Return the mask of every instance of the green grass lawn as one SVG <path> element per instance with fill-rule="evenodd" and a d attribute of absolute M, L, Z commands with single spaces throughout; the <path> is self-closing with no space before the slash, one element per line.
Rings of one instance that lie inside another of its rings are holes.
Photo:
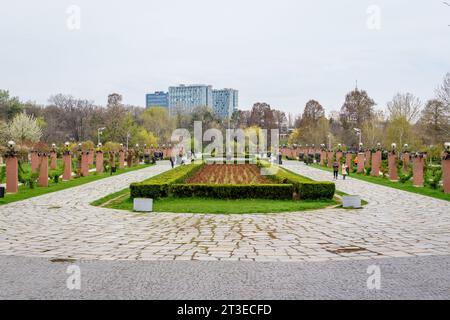
<path fill-rule="evenodd" d="M 69 181 L 60 181 L 59 183 L 55 183 L 51 180 L 49 180 L 49 187 L 39 187 L 37 186 L 33 189 L 23 185 L 19 186 L 19 192 L 15 194 L 6 194 L 4 198 L 0 198 L 0 205 L 6 204 L 23 200 L 38 196 L 45 194 L 54 192 L 77 186 L 102 179 L 110 177 L 110 173 L 106 173 L 100 174 L 90 173 L 90 175 L 86 177 L 75 178 Z M 139 166 L 122 169 L 118 169 L 114 176 L 119 175 L 128 172 L 130 172 L 148 167 L 151 165 L 141 165 Z"/>
<path fill-rule="evenodd" d="M 405 191 L 423 195 L 439 199 L 444 200 L 450 201 L 450 194 L 445 194 L 442 190 L 438 190 L 432 189 L 428 187 L 418 188 L 413 186 L 411 180 L 403 184 L 399 182 L 391 182 L 388 178 L 376 177 L 369 176 L 362 174 L 352 173 L 349 177 L 372 183 L 389 187 Z M 330 172 L 330 177 L 333 169 L 326 167 L 321 166 L 317 164 L 313 164 L 312 167 L 326 171 Z"/>
<path fill-rule="evenodd" d="M 260 213 L 271 213 L 294 212 L 319 209 L 328 207 L 338 205 L 338 201 L 332 200 L 304 201 L 280 200 L 252 199 L 232 200 L 209 199 L 199 198 L 178 198 L 170 197 L 154 201 L 153 208 L 155 212 L 186 213 L 192 213 L 229 214 Z M 133 201 L 130 197 L 129 192 L 129 188 L 107 196 L 92 203 L 92 205 L 115 209 L 133 211 Z"/>

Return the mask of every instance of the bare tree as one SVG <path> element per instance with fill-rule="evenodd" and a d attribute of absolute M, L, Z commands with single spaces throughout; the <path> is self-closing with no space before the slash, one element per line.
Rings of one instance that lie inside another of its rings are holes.
<path fill-rule="evenodd" d="M 344 122 L 350 123 L 354 125 L 360 126 L 366 121 L 371 119 L 373 115 L 373 107 L 376 105 L 373 99 L 369 97 L 366 91 L 356 88 L 356 89 L 347 94 L 346 98 L 341 110 L 341 120 Z"/>
<path fill-rule="evenodd" d="M 445 1 L 443 1 L 443 4 L 449 6 L 450 8 L 450 3 Z M 448 26 L 450 26 L 449 24 Z"/>
<path fill-rule="evenodd" d="M 274 119 L 276 126 L 281 134 L 287 134 L 289 125 L 288 124 L 288 120 L 285 113 L 283 111 L 277 110 L 273 110 Z"/>
<path fill-rule="evenodd" d="M 125 140 L 130 127 L 134 124 L 133 121 L 132 114 L 126 110 L 122 102 L 122 95 L 115 93 L 108 95 L 108 103 L 107 108 L 105 114 L 105 127 L 106 125 L 105 137 L 111 141 L 116 142 L 121 142 Z"/>
<path fill-rule="evenodd" d="M 340 134 L 340 142 L 350 146 L 356 146 L 358 142 L 357 136 L 354 134 L 353 129 L 362 127 L 365 122 L 373 120 L 375 101 L 370 97 L 366 91 L 356 88 L 356 89 L 347 94 L 343 105 L 341 109 L 340 118 L 340 124 L 341 128 L 337 128 L 335 123 L 331 125 L 332 131 Z"/>
<path fill-rule="evenodd" d="M 314 100 L 309 100 L 306 104 L 300 123 L 301 126 L 305 126 L 316 125 L 319 119 L 325 117 L 325 111 L 323 107 L 318 101 Z"/>
<path fill-rule="evenodd" d="M 436 90 L 436 94 L 437 98 L 443 102 L 444 104 L 445 105 L 450 108 L 450 73 L 447 73 L 445 77 L 444 78 L 442 85 Z"/>
<path fill-rule="evenodd" d="M 395 119 L 403 117 L 410 123 L 415 123 L 420 113 L 422 106 L 421 101 L 411 93 L 407 93 L 403 94 L 399 93 L 394 96 L 393 100 L 387 103 L 387 108 L 389 115 L 389 119 Z"/>
<path fill-rule="evenodd" d="M 428 144 L 441 144 L 448 141 L 450 138 L 450 109 L 449 105 L 446 106 L 442 101 L 434 99 L 429 101 L 423 111 L 420 119 L 418 123 L 422 129 L 423 134 L 422 135 L 424 142 Z"/>
<path fill-rule="evenodd" d="M 56 115 L 57 117 L 55 126 L 56 126 L 55 130 L 63 130 L 66 134 L 66 139 L 77 141 L 87 140 L 91 134 L 89 126 L 90 122 L 90 116 L 94 110 L 94 106 L 92 101 L 81 99 L 77 99 L 70 95 L 58 94 L 49 98 L 50 105 L 55 107 L 58 111 Z"/>
<path fill-rule="evenodd" d="M 269 104 L 265 103 L 255 103 L 252 108 L 249 121 L 249 126 L 256 126 L 265 129 L 273 129 L 277 128 L 274 118 L 273 110 L 271 108 Z"/>

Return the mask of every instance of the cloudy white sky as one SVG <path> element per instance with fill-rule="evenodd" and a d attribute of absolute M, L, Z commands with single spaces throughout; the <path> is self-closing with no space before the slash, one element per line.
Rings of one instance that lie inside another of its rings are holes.
<path fill-rule="evenodd" d="M 373 97 L 381 109 L 397 91 L 414 93 L 423 100 L 430 98 L 446 72 L 450 72 L 450 9 L 439 0 L 318 0 L 314 1 L 288 0 L 138 0 L 122 1 L 100 0 L 60 0 L 20 1 L 2 0 L 0 18 L 0 87 L 25 100 L 47 103 L 50 94 L 69 93 L 75 96 L 94 100 L 97 104 L 105 104 L 107 93 L 120 92 L 126 103 L 144 106 L 146 92 L 158 90 L 167 90 L 168 86 L 183 83 L 201 83 L 210 84 L 217 88 L 230 87 L 240 90 L 240 107 L 247 110 L 254 102 L 263 101 L 288 112 L 299 113 L 310 98 L 318 99 L 328 111 L 339 109 L 343 102 L 345 94 L 355 86 L 355 81 Z M 380 8 L 381 30 L 368 29 L 367 20 L 372 16 L 366 12 L 373 4 Z M 66 11 L 72 4 L 80 8 L 80 30 L 70 30 L 67 25 L 70 15 Z"/>

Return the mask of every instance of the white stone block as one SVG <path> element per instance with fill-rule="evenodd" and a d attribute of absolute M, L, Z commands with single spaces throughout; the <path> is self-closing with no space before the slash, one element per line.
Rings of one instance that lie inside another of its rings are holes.
<path fill-rule="evenodd" d="M 133 202 L 133 210 L 137 212 L 152 212 L 153 210 L 153 199 L 143 198 L 135 198 Z"/>
<path fill-rule="evenodd" d="M 343 196 L 343 207 L 346 208 L 360 208 L 362 207 L 361 198 L 360 196 Z"/>

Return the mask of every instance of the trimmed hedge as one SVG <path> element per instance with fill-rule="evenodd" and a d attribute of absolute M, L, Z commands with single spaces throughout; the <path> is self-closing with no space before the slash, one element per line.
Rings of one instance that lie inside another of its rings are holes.
<path fill-rule="evenodd" d="M 286 170 L 280 167 L 278 171 L 275 176 L 267 176 L 270 178 L 279 183 L 287 184 L 293 184 L 294 192 L 300 199 L 305 200 L 330 199 L 333 199 L 336 189 L 334 183 L 330 182 L 320 182 L 314 181 L 310 179 L 296 174 Z M 261 166 L 265 166 L 264 164 L 260 164 Z"/>
<path fill-rule="evenodd" d="M 300 176 L 284 169 L 280 168 L 275 176 L 269 176 L 276 184 L 229 185 L 203 184 L 185 184 L 186 180 L 197 173 L 203 166 L 203 164 L 190 164 L 192 165 L 181 166 L 143 182 L 130 184 L 130 192 L 132 198 L 149 198 L 158 199 L 172 195 L 178 197 L 197 197 L 227 199 L 275 199 L 280 200 L 297 199 L 306 200 L 333 199 L 335 192 L 335 184 L 331 182 L 317 182 L 305 177 Z M 267 166 L 260 163 L 259 166 Z"/>
<path fill-rule="evenodd" d="M 203 164 L 190 164 L 192 165 L 181 166 L 156 176 L 150 179 L 143 182 L 135 183 L 130 184 L 130 194 L 132 198 L 148 198 L 157 199 L 169 196 L 169 186 L 178 183 L 182 183 L 197 172 L 202 168 Z"/>
<path fill-rule="evenodd" d="M 293 190 L 293 184 L 263 184 L 241 185 L 226 185 L 204 184 L 174 184 L 169 187 L 169 194 L 178 197 L 200 197 L 207 198 L 230 199 L 265 199 L 288 200 L 292 200 Z"/>
<path fill-rule="evenodd" d="M 335 184 L 330 182 L 308 182 L 304 183 L 300 183 L 298 187 L 298 191 L 297 193 L 302 200 L 306 200 L 329 199 L 333 199 L 335 192 Z"/>

